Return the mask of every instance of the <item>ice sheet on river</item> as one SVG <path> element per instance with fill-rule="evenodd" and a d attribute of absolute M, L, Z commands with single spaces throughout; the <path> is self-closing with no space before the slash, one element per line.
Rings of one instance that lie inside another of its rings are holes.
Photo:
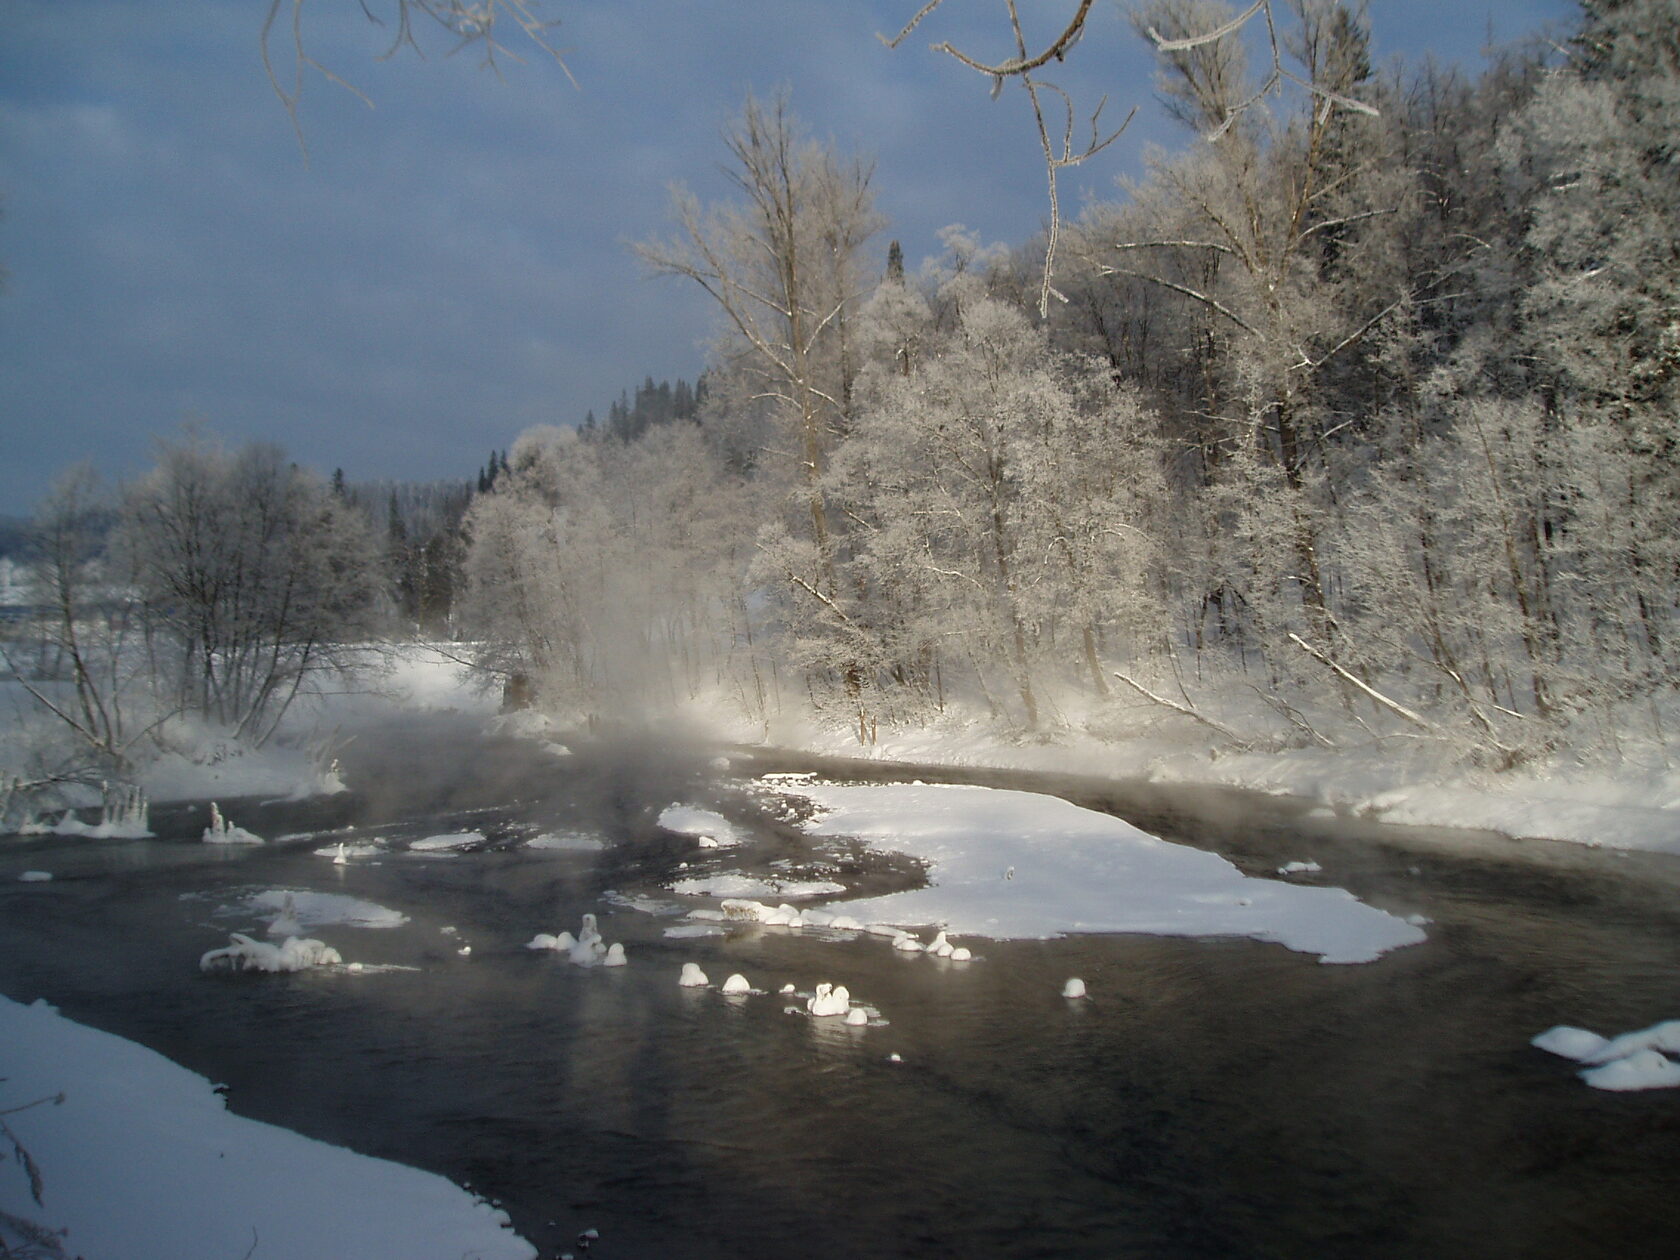
<path fill-rule="evenodd" d="M 508 1229 L 506 1216 L 440 1176 L 362 1155 L 229 1113 L 209 1081 L 130 1041 L 66 1020 L 42 1002 L 28 1007 L 0 996 L 0 1044 L 6 1047 L 7 1098 L 16 1104 L 63 1093 L 62 1105 L 36 1107 L 8 1116 L 8 1123 L 39 1164 L 44 1180 L 43 1208 L 30 1199 L 27 1178 L 14 1160 L 0 1166 L 0 1209 L 68 1232 L 69 1254 L 135 1260 L 179 1260 L 183 1257 L 476 1257 L 480 1260 L 531 1260 L 536 1250 Z"/>
<path fill-rule="evenodd" d="M 1249 878 L 1221 856 L 1152 836 L 1118 819 L 1043 794 L 969 786 L 906 784 L 851 786 L 811 783 L 790 788 L 825 811 L 806 828 L 816 835 L 856 836 L 884 849 L 902 852 L 929 862 L 929 886 L 876 898 L 834 904 L 859 920 L 904 924 L 941 924 L 953 933 L 1006 939 L 1041 938 L 1080 932 L 1119 932 L 1179 936 L 1241 935 L 1317 955 L 1326 963 L 1367 963 L 1386 951 L 1426 939 L 1419 927 L 1357 900 L 1347 890 Z"/>

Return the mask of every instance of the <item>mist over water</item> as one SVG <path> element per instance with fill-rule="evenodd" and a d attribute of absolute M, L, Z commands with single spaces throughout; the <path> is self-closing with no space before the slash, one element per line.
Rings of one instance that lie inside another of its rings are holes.
<path fill-rule="evenodd" d="M 717 751 L 677 734 L 609 732 L 559 758 L 532 742 L 478 738 L 469 719 L 439 715 L 359 734 L 344 752 L 354 800 L 247 808 L 229 815 L 272 839 L 320 814 L 316 839 L 232 853 L 193 843 L 191 811 L 179 810 L 154 842 L 15 844 L 0 854 L 0 989 L 148 1044 L 226 1086 L 235 1111 L 448 1175 L 505 1205 L 524 1234 L 551 1256 L 593 1226 L 600 1257 L 880 1256 L 1577 1256 L 1638 1254 L 1680 1225 L 1670 1174 L 1680 1147 L 1675 1095 L 1601 1095 L 1526 1041 L 1556 1021 L 1616 1032 L 1671 1016 L 1680 929 L 1672 878 L 1644 859 L 1561 852 L 1552 864 L 1512 864 L 1492 841 L 1465 857 L 1430 848 L 1428 838 L 1206 794 L 1062 781 L 1050 784 L 1086 804 L 1121 802 L 1133 820 L 1223 849 L 1256 872 L 1302 857 L 1385 908 L 1430 916 L 1429 940 L 1365 966 L 1328 966 L 1261 942 L 1120 936 L 977 944 L 967 967 L 897 954 L 882 943 L 747 926 L 720 938 L 668 939 L 670 919 L 625 908 L 626 898 L 674 901 L 663 885 L 709 859 L 654 820 L 673 801 L 724 811 L 750 839 L 714 859 L 735 869 L 822 862 L 881 888 L 915 879 L 904 866 L 864 866 L 839 843 L 823 853 L 712 767 Z M 228 909 L 274 887 L 346 893 L 408 914 L 395 930 L 318 929 L 350 961 L 415 968 L 371 974 L 204 977 L 196 957 L 254 922 Z M 585 969 L 523 946 L 536 931 L 574 930 L 587 911 L 630 953 L 625 969 Z M 776 988 L 840 981 L 890 1022 L 864 1030 L 788 1013 Z M 717 981 L 740 970 L 765 994 L 736 999 L 675 984 L 689 960 Z M 409 840 L 466 829 L 486 836 L 482 849 L 449 857 L 399 852 Z M 393 846 L 383 857 L 339 866 L 313 852 L 341 834 Z M 601 837 L 603 852 L 531 851 L 521 842 L 548 829 Z M 1072 1004 L 1058 996 L 1068 975 L 1085 978 L 1093 1000 Z M 49 885 L 19 885 L 16 871 L 47 864 L 58 874 Z"/>

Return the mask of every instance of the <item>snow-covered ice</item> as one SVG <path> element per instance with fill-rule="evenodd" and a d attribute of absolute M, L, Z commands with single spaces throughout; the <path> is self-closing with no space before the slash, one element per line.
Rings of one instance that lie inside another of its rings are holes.
<path fill-rule="evenodd" d="M 1078 999 L 1087 997 L 1087 988 L 1085 982 L 1079 978 L 1070 978 L 1065 982 L 1061 995 L 1068 999 Z"/>
<path fill-rule="evenodd" d="M 709 896 L 734 899 L 753 899 L 773 897 L 800 898 L 829 896 L 846 891 L 845 885 L 830 880 L 802 880 L 763 876 L 752 876 L 736 872 L 727 872 L 709 876 L 678 880 L 669 885 L 671 891 L 684 896 Z"/>
<path fill-rule="evenodd" d="M 411 841 L 407 847 L 411 852 L 428 853 L 443 853 L 456 852 L 485 842 L 486 838 L 483 833 L 476 831 L 463 832 L 434 835 Z"/>
<path fill-rule="evenodd" d="M 258 971 L 272 973 L 296 972 L 315 967 L 338 965 L 343 961 L 337 951 L 318 940 L 290 936 L 280 945 L 256 941 L 245 935 L 233 933 L 228 946 L 206 952 L 200 959 L 199 966 L 202 971 Z"/>
<path fill-rule="evenodd" d="M 721 992 L 728 995 L 743 995 L 751 993 L 752 989 L 750 984 L 743 975 L 736 973 L 728 977 L 721 988 Z"/>
<path fill-rule="evenodd" d="M 601 836 L 575 831 L 541 833 L 526 841 L 524 847 L 533 850 L 544 851 L 590 853 L 604 851 L 607 842 Z"/>
<path fill-rule="evenodd" d="M 209 1081 L 132 1042 L 67 1020 L 43 1002 L 28 1006 L 0 997 L 0 1042 L 6 1049 L 4 1097 L 10 1105 L 63 1093 L 63 1104 L 34 1107 L 6 1119 L 42 1170 L 45 1208 L 34 1204 L 18 1161 L 0 1163 L 0 1210 L 68 1232 L 65 1249 L 72 1255 L 146 1260 L 254 1256 L 281 1260 L 319 1260 L 326 1257 L 390 1260 L 429 1256 L 483 1260 L 532 1260 L 536 1250 L 510 1230 L 506 1216 L 440 1176 L 311 1140 L 291 1131 L 231 1115 Z"/>
<path fill-rule="evenodd" d="M 903 852 L 929 863 L 928 887 L 843 904 L 846 912 L 859 920 L 899 924 L 941 923 L 960 935 L 1002 939 L 1047 938 L 1068 933 L 1129 932 L 1181 936 L 1245 936 L 1317 955 L 1325 963 L 1371 962 L 1386 951 L 1426 939 L 1419 927 L 1362 902 L 1345 890 L 1249 878 L 1219 855 L 1162 840 L 1108 815 L 1043 794 L 968 786 L 896 784 L 856 786 L 809 783 L 792 790 L 814 802 L 823 814 L 806 826 L 814 835 L 858 837 L 877 847 Z M 997 877 L 1005 864 L 1017 870 L 1013 881 Z"/>
<path fill-rule="evenodd" d="M 39 870 L 25 870 L 18 877 L 21 882 L 45 882 L 53 880 L 53 876 L 51 872 Z"/>
<path fill-rule="evenodd" d="M 251 911 L 260 914 L 273 913 L 278 917 L 285 917 L 289 905 L 292 916 L 302 928 L 309 929 L 338 925 L 374 929 L 396 928 L 408 922 L 408 915 L 376 903 L 344 894 L 295 889 L 270 889 L 253 894 L 244 903 Z"/>

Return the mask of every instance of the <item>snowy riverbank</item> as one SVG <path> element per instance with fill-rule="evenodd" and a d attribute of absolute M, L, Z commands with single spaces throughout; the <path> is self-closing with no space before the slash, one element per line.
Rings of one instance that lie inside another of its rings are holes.
<path fill-rule="evenodd" d="M 1661 764 L 1584 765 L 1562 752 L 1548 764 L 1497 774 L 1454 765 L 1438 749 L 1379 741 L 1345 749 L 1295 748 L 1274 752 L 1221 750 L 1194 732 L 1161 727 L 1126 737 L 1099 737 L 1075 722 L 1035 739 L 1016 737 L 986 722 L 955 720 L 920 730 L 880 730 L 875 744 L 860 746 L 854 732 L 791 718 L 753 729 L 708 706 L 696 706 L 694 721 L 737 741 L 826 756 L 918 765 L 1032 771 L 1180 785 L 1206 785 L 1303 798 L 1330 812 L 1400 825 L 1492 831 L 1516 839 L 1554 840 L 1600 848 L 1680 854 L 1680 767 Z"/>
<path fill-rule="evenodd" d="M 65 1254 L 96 1260 L 181 1260 L 185 1257 L 261 1256 L 265 1260 L 322 1260 L 327 1257 L 531 1260 L 536 1250 L 510 1230 L 506 1216 L 440 1176 L 348 1151 L 230 1113 L 209 1081 L 132 1042 L 68 1020 L 43 1003 L 26 1006 L 0 996 L 0 1076 L 5 1078 L 0 1111 L 63 1094 L 62 1104 L 47 1102 L 6 1116 L 6 1122 L 41 1170 L 41 1204 L 32 1201 L 26 1171 L 12 1158 L 0 1167 L 0 1211 L 62 1231 Z"/>

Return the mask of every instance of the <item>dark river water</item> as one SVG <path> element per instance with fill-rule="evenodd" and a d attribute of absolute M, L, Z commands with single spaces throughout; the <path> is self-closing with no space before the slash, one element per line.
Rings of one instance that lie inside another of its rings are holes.
<path fill-rule="evenodd" d="M 716 856 L 723 865 L 820 862 L 874 892 L 915 874 L 840 845 L 819 852 L 742 790 L 743 775 L 810 766 L 742 755 L 728 774 L 681 744 L 604 743 L 565 760 L 437 718 L 352 746 L 345 760 L 354 793 L 309 805 L 226 805 L 234 821 L 270 837 L 308 830 L 316 839 L 252 849 L 202 846 L 203 808 L 154 809 L 154 842 L 6 841 L 0 844 L 0 990 L 143 1043 L 222 1083 L 233 1111 L 447 1175 L 502 1205 L 547 1258 L 598 1228 L 591 1257 L 1617 1257 L 1667 1254 L 1680 1232 L 1680 1092 L 1597 1093 L 1527 1040 L 1558 1021 L 1613 1033 L 1680 1016 L 1680 879 L 1673 861 L 1566 848 L 1389 829 L 1242 796 L 1008 774 L 986 781 L 1058 792 L 1268 873 L 1288 859 L 1317 858 L 1329 881 L 1397 912 L 1429 915 L 1428 941 L 1362 966 L 1327 966 L 1272 944 L 1121 936 L 974 945 L 984 958 L 965 967 L 896 954 L 877 937 L 843 941 L 765 927 L 700 940 L 664 937 L 673 920 L 627 908 L 608 893 L 652 895 L 700 853 L 653 822 L 671 801 L 719 807 L 753 830 L 750 847 Z M 328 926 L 313 932 L 354 961 L 413 969 L 264 976 L 202 976 L 197 957 L 261 921 L 237 908 L 253 892 L 277 887 L 349 893 L 411 916 L 391 931 Z M 488 849 L 449 858 L 397 853 L 338 867 L 312 851 L 339 838 L 401 840 L 469 828 L 486 833 Z M 535 932 L 574 929 L 588 910 L 631 957 L 625 969 L 582 969 L 523 945 Z M 841 981 L 891 1022 L 864 1030 L 787 1013 L 775 988 Z M 601 853 L 534 852 L 518 842 L 554 828 L 577 828 L 613 842 Z M 718 981 L 738 970 L 770 994 L 737 999 L 675 983 L 690 960 Z M 1069 1004 L 1058 993 L 1068 975 L 1086 979 L 1094 1000 Z M 892 777 L 891 768 L 829 766 L 836 773 Z M 19 871 L 52 869 L 52 883 L 18 883 Z"/>

